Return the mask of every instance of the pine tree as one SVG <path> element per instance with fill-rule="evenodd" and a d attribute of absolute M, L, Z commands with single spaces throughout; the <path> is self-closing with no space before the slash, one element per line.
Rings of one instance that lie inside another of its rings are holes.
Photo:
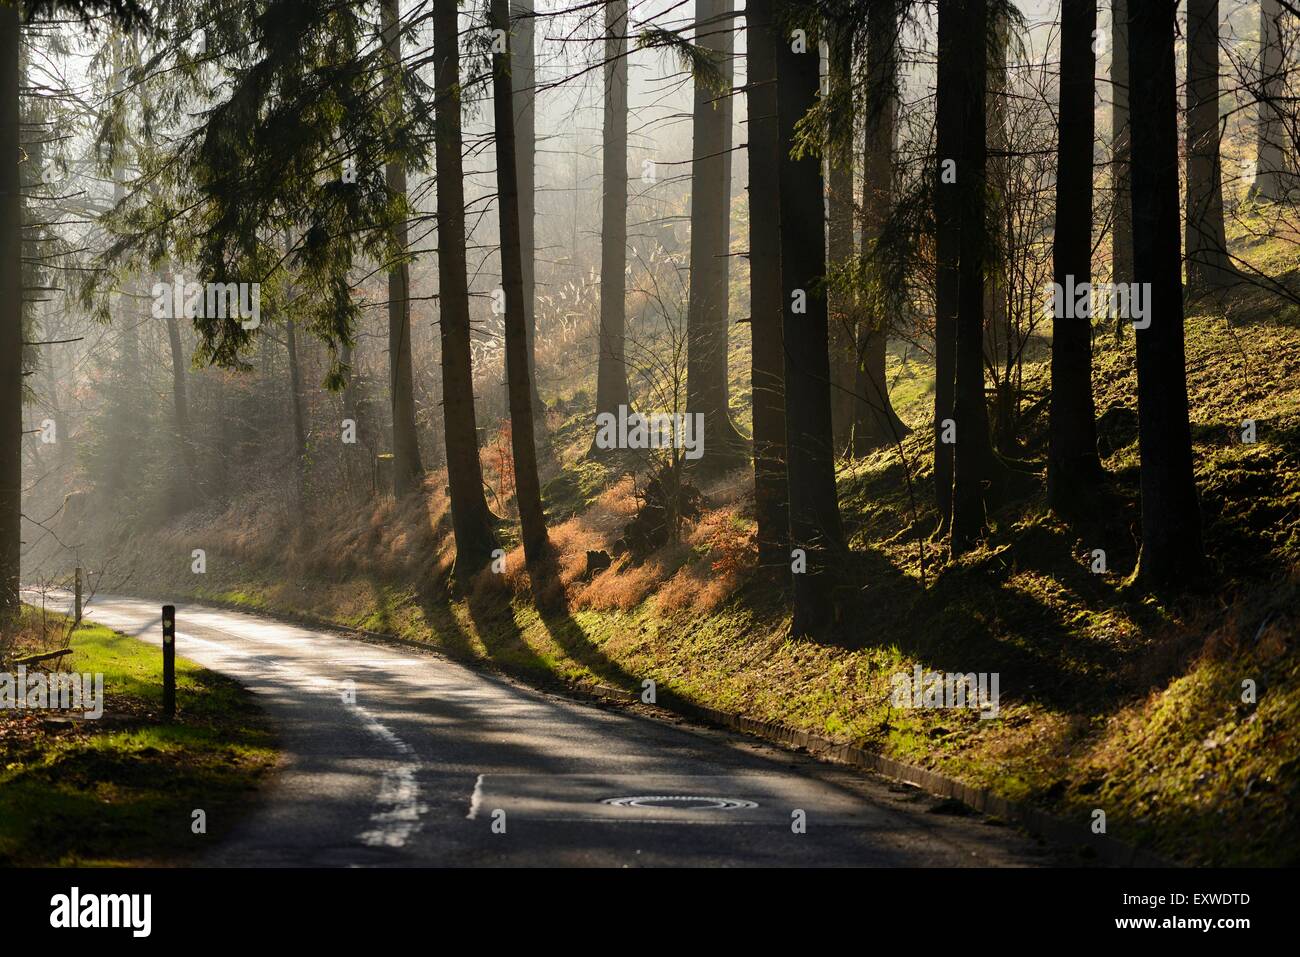
<path fill-rule="evenodd" d="M 751 367 L 753 418 L 755 509 L 760 568 L 784 569 L 790 559 L 784 385 L 784 354 L 782 344 L 782 300 L 779 177 L 781 146 L 776 93 L 776 44 L 773 0 L 747 0 L 746 13 L 749 192 L 749 224 Z"/>
<path fill-rule="evenodd" d="M 962 58 L 964 0 L 938 0 L 938 55 L 936 85 L 936 160 L 932 173 L 934 185 L 936 279 L 935 299 L 934 477 L 936 504 L 940 517 L 940 531 L 948 531 L 952 514 L 955 443 L 951 442 L 954 420 L 956 350 L 962 208 L 959 182 L 958 161 L 964 138 L 963 82 Z"/>
<path fill-rule="evenodd" d="M 852 137 L 837 136 L 839 126 L 851 132 L 854 125 L 851 112 L 846 115 L 831 115 L 827 128 L 828 240 L 829 269 L 834 273 L 843 271 L 855 257 L 854 212 L 854 156 Z M 856 308 L 852 291 L 834 288 L 830 297 L 830 346 L 832 423 L 836 454 L 842 454 L 851 448 L 854 417 L 855 372 L 857 367 L 854 319 Z M 852 31 L 847 25 L 829 30 L 829 84 L 832 96 L 850 111 L 853 104 L 853 56 Z"/>
<path fill-rule="evenodd" d="M 865 129 L 863 163 L 863 197 L 861 222 L 864 261 L 888 218 L 894 199 L 894 145 L 897 108 L 898 34 L 900 7 L 896 0 L 886 0 L 869 6 L 867 24 L 867 89 L 865 99 Z M 880 290 L 880 294 L 863 307 L 857 335 L 853 445 L 854 456 L 861 456 L 883 446 L 891 446 L 911 431 L 894 410 L 889 394 L 886 372 L 890 290 Z"/>
<path fill-rule="evenodd" d="M 519 190 L 510 69 L 509 0 L 491 0 L 489 15 L 491 28 L 504 31 L 506 51 L 493 54 L 493 96 L 501 267 L 506 304 L 505 309 L 506 364 L 516 496 L 526 563 L 535 574 L 549 556 L 548 539 L 541 499 L 533 423 L 531 378 L 529 374 L 524 286 L 520 233 Z"/>
<path fill-rule="evenodd" d="M 394 496 L 401 498 L 419 489 L 422 471 L 416 423 L 412 363 L 410 283 L 409 266 L 403 257 L 388 270 L 388 330 L 390 403 L 392 422 Z M 387 55 L 385 84 L 398 105 L 402 103 L 401 86 L 393 76 L 402 71 L 400 0 L 380 0 L 382 41 Z M 388 188 L 404 208 L 407 201 L 407 174 L 405 166 L 397 160 L 386 163 L 385 173 Z M 407 224 L 404 219 L 395 224 L 395 240 L 400 256 L 406 257 L 409 247 Z"/>
<path fill-rule="evenodd" d="M 627 170 L 627 0 L 605 0 L 605 14 L 602 207 L 599 353 L 597 379 L 596 414 L 607 413 L 617 415 L 619 407 L 630 403 L 625 353 L 625 333 L 628 175 Z"/>
<path fill-rule="evenodd" d="M 449 490 L 456 553 L 453 577 L 462 583 L 488 563 L 495 545 L 492 518 L 486 503 L 479 453 L 473 389 L 470 312 L 467 272 L 462 130 L 458 32 L 458 5 L 456 0 L 437 0 L 434 10 L 434 36 L 436 131 L 435 159 L 437 183 L 439 306 L 444 424 Z"/>
<path fill-rule="evenodd" d="M 535 433 L 545 431 L 545 407 L 539 395 L 536 366 L 536 250 L 535 231 L 536 209 L 536 82 L 535 13 L 533 0 L 511 0 L 511 83 L 515 121 L 516 167 L 519 183 L 520 237 L 524 304 L 527 333 L 528 363 Z M 543 449 L 549 448 L 543 435 Z"/>
<path fill-rule="evenodd" d="M 985 98 L 988 61 L 986 44 L 968 39 L 988 36 L 988 0 L 957 0 L 961 18 L 961 60 L 963 130 L 956 171 L 960 226 L 953 417 L 956 429 L 951 538 L 951 551 L 956 557 L 971 549 L 984 532 L 987 512 L 986 492 L 995 468 L 984 388 L 984 346 L 985 272 L 988 244 L 986 215 L 987 119 Z"/>
<path fill-rule="evenodd" d="M 1091 282 L 1093 167 L 1095 124 L 1095 56 L 1092 43 L 1097 17 L 1096 0 L 1062 0 L 1060 101 L 1058 112 L 1058 161 L 1056 183 L 1056 220 L 1053 241 L 1054 281 L 1063 290 Z M 1076 512 L 1092 498 L 1090 491 L 1101 475 L 1091 378 L 1092 358 L 1091 318 L 1067 313 L 1053 318 L 1052 337 L 1047 484 L 1049 504 L 1060 513 Z"/>
<path fill-rule="evenodd" d="M 7 159 L 0 167 L 0 436 L 0 550 L 0 624 L 7 624 L 19 611 L 22 524 L 23 364 L 23 281 L 21 271 L 22 206 L 19 158 L 20 152 L 20 23 L 17 9 L 0 5 L 0 155 Z"/>
<path fill-rule="evenodd" d="M 1286 95 L 1284 49 L 1281 34 L 1283 10 L 1278 0 L 1260 0 L 1260 33 L 1261 101 L 1258 105 L 1256 174 L 1252 187 L 1252 194 L 1263 201 L 1276 202 L 1287 196 L 1290 176 L 1294 176 L 1294 169 L 1288 167 L 1284 145 L 1285 129 L 1280 103 Z"/>
<path fill-rule="evenodd" d="M 797 151 L 796 124 L 815 106 L 819 88 L 819 52 L 814 42 L 798 53 L 787 37 L 777 43 L 777 99 L 780 155 L 779 176 L 786 430 L 791 549 L 802 550 L 807 569 L 792 562 L 794 595 L 791 635 L 821 637 L 835 624 L 834 575 L 845 549 L 837 499 L 829 385 L 828 308 L 824 292 L 818 288 L 826 273 L 823 176 L 820 158 Z"/>
<path fill-rule="evenodd" d="M 1111 282 L 1117 283 L 1131 283 L 1133 272 L 1133 240 L 1131 214 L 1131 134 L 1129 118 L 1128 0 L 1112 0 L 1112 20 L 1111 29 L 1112 147 L 1113 215 L 1111 228 L 1112 250 L 1112 267 Z"/>
<path fill-rule="evenodd" d="M 729 308 L 731 93 L 733 42 L 732 0 L 696 0 L 696 45 L 706 52 L 720 76 L 716 84 L 697 74 L 694 89 L 691 201 L 690 277 L 687 327 L 688 341 L 687 414 L 704 413 L 706 447 L 699 465 L 721 468 L 739 464 L 743 439 L 730 419 L 728 367 Z"/>
<path fill-rule="evenodd" d="M 1219 0 L 1187 0 L 1187 112 L 1186 135 L 1187 172 L 1186 179 L 1186 252 L 1188 287 L 1198 292 L 1230 286 L 1238 277 L 1227 251 L 1220 151 L 1221 121 L 1220 115 Z"/>
<path fill-rule="evenodd" d="M 1195 582 L 1204 570 L 1200 517 L 1194 477 L 1185 365 L 1183 293 L 1181 276 L 1176 83 L 1174 41 L 1177 0 L 1143 0 L 1131 10 L 1129 44 L 1133 143 L 1132 194 L 1136 282 L 1150 284 L 1150 326 L 1136 332 L 1138 391 L 1142 542 L 1137 572 L 1139 579 L 1156 588 Z"/>

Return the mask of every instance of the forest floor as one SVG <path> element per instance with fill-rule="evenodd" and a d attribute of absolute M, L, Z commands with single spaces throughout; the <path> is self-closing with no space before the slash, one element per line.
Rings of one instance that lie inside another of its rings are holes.
<path fill-rule="evenodd" d="M 344 625 L 395 634 L 540 682 L 640 691 L 645 678 L 691 703 L 785 725 L 938 771 L 1089 827 L 1102 809 L 1109 835 L 1189 864 L 1279 865 L 1300 863 L 1300 648 L 1300 311 L 1259 289 L 1189 305 L 1187 346 L 1192 425 L 1210 580 L 1180 596 L 1158 600 L 1129 584 L 1140 537 L 1133 330 L 1096 336 L 1094 387 L 1107 480 L 1090 515 L 1071 525 L 1048 512 L 1038 476 L 1030 475 L 991 515 L 986 545 L 953 563 L 938 538 L 924 423 L 933 400 L 927 363 L 891 355 L 891 389 L 898 412 L 918 430 L 894 448 L 842 465 L 839 499 L 852 550 L 841 590 L 846 625 L 832 641 L 789 640 L 785 597 L 756 566 L 749 470 L 698 480 L 708 507 L 682 538 L 637 563 L 626 554 L 588 581 L 586 551 L 611 550 L 638 507 L 646 476 L 584 457 L 590 442 L 590 398 L 576 387 L 550 405 L 553 457 L 545 492 L 559 574 L 540 612 L 533 603 L 520 549 L 509 543 L 505 574 L 485 573 L 455 599 L 445 587 L 452 549 L 443 475 L 430 475 L 425 500 L 320 505 L 320 520 L 303 523 L 280 494 L 245 494 L 145 532 L 112 525 L 82 539 L 102 541 L 100 590 L 203 598 L 280 612 L 312 614 Z M 1000 674 L 1000 715 L 984 721 L 971 709 L 897 709 L 891 701 L 892 676 L 930 671 Z M 1045 449 L 1046 352 L 1040 342 L 1028 352 L 1017 447 L 1004 452 L 1039 473 Z M 746 402 L 747 345 L 734 350 L 732 401 L 738 412 Z M 204 576 L 191 573 L 192 548 L 208 554 Z M 1255 422 L 1255 442 L 1243 442 L 1244 421 Z M 1097 549 L 1105 551 L 1105 572 L 1093 572 Z"/>
<path fill-rule="evenodd" d="M 104 711 L 101 718 L 85 718 L 81 711 L 0 710 L 0 866 L 94 866 L 175 864 L 190 861 L 209 848 L 252 803 L 262 778 L 278 759 L 268 724 L 249 693 L 233 681 L 182 658 L 176 660 L 177 716 L 173 722 L 161 721 L 161 654 L 155 647 L 100 626 L 84 624 L 72 631 L 62 671 L 103 675 Z M 9 654 L 14 658 L 60 644 L 71 621 L 30 608 Z M 193 810 L 204 810 L 206 833 L 194 834 Z"/>

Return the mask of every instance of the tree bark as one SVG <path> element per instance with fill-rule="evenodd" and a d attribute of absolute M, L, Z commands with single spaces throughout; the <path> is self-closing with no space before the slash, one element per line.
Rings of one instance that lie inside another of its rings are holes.
<path fill-rule="evenodd" d="M 596 412 L 617 415 L 619 407 L 630 405 L 625 353 L 626 268 L 628 175 L 627 170 L 627 40 L 628 24 L 626 0 L 605 0 L 605 15 L 603 146 L 603 177 L 599 349 Z"/>
<path fill-rule="evenodd" d="M 1286 134 L 1279 105 L 1286 95 L 1284 52 L 1280 34 L 1283 9 L 1277 0 L 1260 0 L 1261 82 L 1262 102 L 1258 103 L 1256 173 L 1252 188 L 1253 195 L 1260 200 L 1274 202 L 1284 199 L 1288 191 L 1288 180 L 1294 173 L 1288 166 L 1283 142 Z"/>
<path fill-rule="evenodd" d="M 1096 0 L 1061 0 L 1061 72 L 1058 117 L 1058 162 L 1056 182 L 1056 217 L 1053 244 L 1054 280 L 1063 291 L 1091 281 L 1093 169 L 1095 138 L 1095 57 L 1092 40 L 1097 18 Z M 1060 514 L 1076 514 L 1092 498 L 1090 493 L 1101 476 L 1091 379 L 1091 322 L 1088 316 L 1054 315 L 1052 329 L 1047 486 L 1049 505 Z"/>
<path fill-rule="evenodd" d="M 1138 391 L 1142 542 L 1137 577 L 1155 588 L 1189 582 L 1201 575 L 1203 558 L 1199 509 L 1193 469 L 1184 351 L 1184 319 L 1179 248 L 1180 215 L 1178 189 L 1177 103 L 1174 47 L 1176 0 L 1143 0 L 1131 8 L 1129 42 L 1133 144 L 1132 189 L 1136 282 L 1150 284 L 1150 326 L 1136 332 Z"/>
<path fill-rule="evenodd" d="M 436 0 L 434 11 L 435 100 L 436 116 L 435 168 L 437 186 L 439 302 L 444 425 L 449 489 L 456 554 L 452 577 L 461 583 L 489 563 L 495 543 L 492 516 L 486 504 L 479 451 L 473 388 L 470 315 L 465 228 L 458 32 L 458 0 Z"/>
<path fill-rule="evenodd" d="M 1219 7 L 1218 0 L 1187 0 L 1187 56 L 1188 64 L 1186 144 L 1187 161 L 1186 244 L 1188 287 L 1197 292 L 1228 287 L 1237 275 L 1227 254 L 1220 154 L 1220 115 Z"/>
<path fill-rule="evenodd" d="M 22 205 L 20 179 L 19 63 L 20 29 L 17 9 L 0 6 L 0 158 L 0 237 L 0 591 L 0 624 L 7 624 L 20 610 L 21 518 L 22 496 L 23 394 L 22 362 L 23 352 L 23 294 L 21 270 Z"/>
<path fill-rule="evenodd" d="M 343 420 L 351 420 L 359 433 L 361 428 L 358 416 L 356 364 L 355 349 L 353 344 L 345 339 L 339 343 L 339 362 L 347 369 L 341 395 Z M 342 446 L 342 457 L 346 489 L 349 497 L 354 496 L 357 486 L 357 449 L 355 445 L 346 444 Z"/>
<path fill-rule="evenodd" d="M 294 453 L 293 463 L 296 493 L 300 507 L 303 499 L 307 452 L 305 415 L 302 400 L 301 377 L 297 351 L 296 330 L 291 311 L 296 291 L 291 281 L 286 280 L 285 344 L 289 376 L 290 404 L 294 442 Z M 287 228 L 282 235 L 286 257 L 286 271 L 289 253 L 293 246 L 293 234 Z"/>
<path fill-rule="evenodd" d="M 113 305 L 112 316 L 118 326 L 116 333 L 117 353 L 113 367 L 112 389 L 108 394 L 108 431 L 119 452 L 108 457 L 104 471 L 102 492 L 110 499 L 125 494 L 133 480 L 135 439 L 142 427 L 140 412 L 142 397 L 138 322 L 135 315 L 135 298 L 129 294 L 135 277 L 126 277 Z M 123 95 L 127 65 L 127 56 L 124 37 L 115 29 L 109 44 L 113 75 L 111 85 L 114 98 Z M 112 154 L 111 176 L 114 206 L 120 205 L 127 195 L 125 153 L 127 143 L 118 143 Z"/>
<path fill-rule="evenodd" d="M 190 427 L 186 364 L 179 323 L 171 308 L 166 311 L 166 322 L 171 361 L 173 392 L 173 411 L 177 445 L 181 467 L 181 474 L 174 483 L 172 507 L 174 513 L 181 512 L 194 505 L 197 469 L 195 458 L 195 447 Z"/>
<path fill-rule="evenodd" d="M 698 465 L 708 467 L 728 467 L 739 463 L 742 440 L 729 415 L 728 344 L 730 213 L 730 91 L 733 43 L 732 0 L 698 0 L 696 7 L 696 44 L 714 54 L 728 89 L 719 93 L 697 78 L 694 89 L 689 302 L 688 311 L 687 414 L 703 413 L 706 439 L 704 454 Z"/>
<path fill-rule="evenodd" d="M 986 352 L 991 361 L 997 360 L 999 347 L 998 337 L 1007 331 L 1010 252 L 1010 209 L 1007 203 L 1010 180 L 1008 163 L 1007 100 L 1008 69 L 1007 58 L 1010 39 L 1010 20 L 1001 10 L 993 10 L 989 13 L 991 33 L 985 102 L 987 160 L 986 179 L 986 221 L 987 236 L 984 294 L 984 338 Z M 1014 448 L 1014 395 L 1009 395 L 997 375 L 993 373 L 996 419 L 991 422 L 991 434 Z M 1012 336 L 1007 335 L 1008 346 Z"/>
<path fill-rule="evenodd" d="M 1128 0 L 1112 0 L 1112 52 L 1111 69 L 1112 91 L 1112 162 L 1111 167 L 1113 184 L 1112 261 L 1111 282 L 1117 283 L 1131 283 L 1133 274 L 1133 240 L 1131 206 L 1131 133 L 1129 117 Z"/>
<path fill-rule="evenodd" d="M 286 347 L 290 379 L 290 393 L 295 454 L 295 468 L 300 476 L 305 467 L 306 457 L 306 431 L 302 398 L 301 375 L 297 353 L 296 332 L 296 324 L 290 318 L 285 325 Z"/>
<path fill-rule="evenodd" d="M 865 259 L 879 235 L 893 204 L 893 157 L 898 100 L 895 88 L 897 77 L 897 38 L 899 6 L 893 1 L 873 4 L 868 11 L 867 87 L 865 117 L 865 144 L 863 160 L 862 254 Z M 886 358 L 889 323 L 888 308 L 882 305 L 891 301 L 888 290 L 882 290 L 877 303 L 861 304 L 857 337 L 853 439 L 853 454 L 858 457 L 882 447 L 894 444 L 911 431 L 896 414 L 889 397 L 886 373 Z"/>
<path fill-rule="evenodd" d="M 392 419 L 394 496 L 399 499 L 419 489 L 423 472 L 419 451 L 413 385 L 409 265 L 402 261 L 388 272 L 388 318 L 391 415 Z M 400 98 L 401 92 L 397 77 L 402 69 L 399 0 L 381 0 L 380 8 L 382 33 L 390 72 L 384 80 L 392 96 Z M 406 167 L 396 161 L 386 164 L 386 182 L 391 193 L 405 201 L 407 193 Z M 404 220 L 396 228 L 396 240 L 403 257 L 409 248 L 408 228 Z"/>
<path fill-rule="evenodd" d="M 856 361 L 856 348 L 853 319 L 855 308 L 852 293 L 836 292 L 830 299 L 830 343 L 832 423 L 836 454 L 841 454 L 850 449 L 852 442 Z M 831 271 L 844 268 L 854 258 L 854 154 L 852 136 L 852 111 L 832 121 L 832 125 L 844 124 L 850 130 L 847 146 L 834 145 L 828 156 L 828 251 Z M 852 105 L 852 38 L 849 30 L 832 30 L 829 46 L 829 82 L 833 88 L 842 91 L 845 104 Z M 828 137 L 834 137 L 837 131 L 827 130 Z"/>
<path fill-rule="evenodd" d="M 519 183 L 520 241 L 529 376 L 535 431 L 544 430 L 545 410 L 538 388 L 536 365 L 536 246 L 535 235 L 536 201 L 536 122 L 535 9 L 533 0 L 510 0 L 512 31 L 511 44 L 511 86 L 515 123 L 516 167 Z"/>
<path fill-rule="evenodd" d="M 951 523 L 955 444 L 943 441 L 954 416 L 954 400 L 961 230 L 960 174 L 952 168 L 944 169 L 947 162 L 957 163 L 963 142 L 964 117 L 962 95 L 963 0 L 940 0 L 938 7 L 938 57 L 936 83 L 936 144 L 935 193 L 936 239 L 934 473 L 936 504 L 940 517 L 940 531 L 947 531 Z"/>
<path fill-rule="evenodd" d="M 966 553 L 983 537 L 986 517 L 985 487 L 992 480 L 993 458 L 984 388 L 984 350 L 985 264 L 988 244 L 985 189 L 987 165 L 986 125 L 987 45 L 970 39 L 987 36 L 988 22 L 987 0 L 958 0 L 962 10 L 963 108 L 963 135 L 957 167 L 957 183 L 960 208 L 960 249 L 953 418 L 957 437 L 953 477 L 951 548 L 954 557 Z"/>
<path fill-rule="evenodd" d="M 831 423 L 827 301 L 819 285 L 826 271 L 826 250 L 822 166 L 818 157 L 791 158 L 796 124 L 816 102 L 819 90 L 819 51 L 814 43 L 806 53 L 795 53 L 785 36 L 777 42 L 777 96 L 779 127 L 779 176 L 783 323 L 790 535 L 792 548 L 805 551 L 807 571 L 794 573 L 792 636 L 822 637 L 835 623 L 834 571 L 844 554 L 844 541 L 836 495 L 834 446 Z"/>
<path fill-rule="evenodd" d="M 749 194 L 749 243 L 751 318 L 751 383 L 753 402 L 755 509 L 760 568 L 783 568 L 790 561 L 782 322 L 781 240 L 779 187 L 780 145 L 776 90 L 776 38 L 772 0 L 748 0 L 746 7 Z"/>
<path fill-rule="evenodd" d="M 500 257 L 505 298 L 505 352 L 514 464 L 516 501 L 521 522 L 521 536 L 527 565 L 533 574 L 541 570 L 548 555 L 548 539 L 541 499 L 534 432 L 531 379 L 529 374 L 523 268 L 520 241 L 519 189 L 510 70 L 509 0 L 490 0 L 490 19 L 494 28 L 507 31 L 506 52 L 493 54 L 493 96 L 496 154 L 496 172 L 500 226 Z"/>

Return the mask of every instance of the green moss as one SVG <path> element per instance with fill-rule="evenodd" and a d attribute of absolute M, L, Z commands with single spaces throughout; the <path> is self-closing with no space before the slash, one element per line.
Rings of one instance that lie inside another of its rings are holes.
<path fill-rule="evenodd" d="M 611 468 L 605 464 L 593 459 L 583 459 L 566 468 L 555 478 L 546 484 L 542 490 L 544 507 L 548 517 L 553 522 L 561 522 L 589 507 L 610 484 Z"/>

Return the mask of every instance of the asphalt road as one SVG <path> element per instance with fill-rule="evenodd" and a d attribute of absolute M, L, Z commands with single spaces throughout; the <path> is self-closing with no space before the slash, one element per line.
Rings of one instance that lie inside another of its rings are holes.
<path fill-rule="evenodd" d="M 278 729 L 285 759 L 257 810 L 200 858 L 213 866 L 551 865 L 628 866 L 854 865 L 871 866 L 1045 866 L 1054 859 L 1015 828 L 935 810 L 948 806 L 912 787 L 817 762 L 740 736 L 566 699 L 533 690 L 421 650 L 364 641 L 251 615 L 189 604 L 177 606 L 177 653 L 240 680 L 254 692 Z M 158 603 L 96 595 L 85 617 L 157 644 L 161 631 Z"/>

